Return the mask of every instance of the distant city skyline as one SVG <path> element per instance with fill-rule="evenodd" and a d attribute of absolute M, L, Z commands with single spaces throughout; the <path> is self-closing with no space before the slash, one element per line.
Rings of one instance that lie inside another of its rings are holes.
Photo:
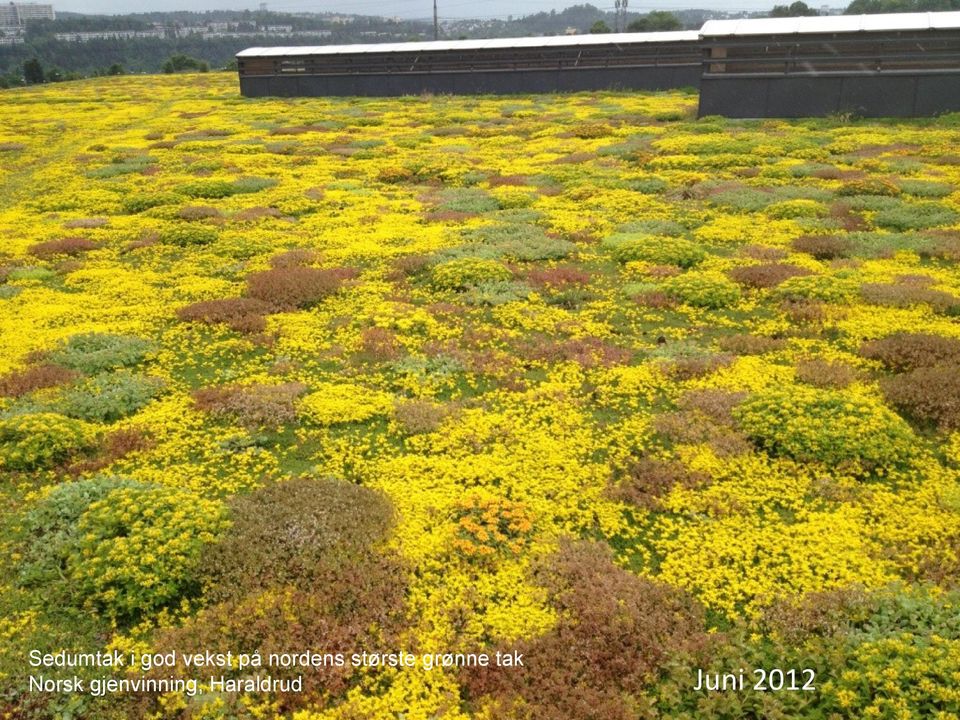
<path fill-rule="evenodd" d="M 432 16 L 432 0 L 291 0 L 279 0 L 265 3 L 268 10 L 279 12 L 295 13 L 299 12 L 356 14 L 426 20 Z M 438 0 L 439 14 L 442 20 L 479 19 L 518 17 L 551 10 L 559 11 L 571 6 L 590 3 L 603 10 L 614 11 L 614 0 L 586 0 L 580 1 L 546 0 Z M 56 11 L 111 15 L 147 12 L 227 10 L 256 10 L 261 6 L 259 1 L 247 2 L 232 0 L 147 0 L 135 4 L 125 0 L 64 0 L 53 4 Z M 628 7 L 628 12 L 643 13 L 658 10 L 704 9 L 730 12 L 770 10 L 776 4 L 790 4 L 791 0 L 714 0 L 702 2 L 695 0 L 634 0 Z M 808 2 L 811 7 L 818 8 L 825 4 L 835 7 L 845 7 L 847 3 L 843 4 Z"/>

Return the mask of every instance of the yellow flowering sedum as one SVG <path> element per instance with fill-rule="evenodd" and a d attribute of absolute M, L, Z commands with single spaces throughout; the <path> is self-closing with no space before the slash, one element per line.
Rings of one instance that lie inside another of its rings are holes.
<path fill-rule="evenodd" d="M 188 77 L 120 77 L 2 91 L 0 104 L 0 484 L 5 510 L 0 617 L 0 677 L 16 677 L 27 647 L 155 649 L 209 600 L 193 571 L 198 557 L 228 529 L 230 498 L 291 477 L 326 477 L 383 492 L 394 511 L 389 536 L 374 548 L 402 564 L 405 606 L 395 642 L 424 653 L 541 643 L 569 620 L 542 572 L 571 537 L 609 543 L 622 567 L 700 602 L 737 668 L 787 632 L 768 625 L 783 602 L 804 622 L 888 592 L 908 603 L 923 586 L 948 597 L 960 574 L 960 435 L 906 421 L 886 399 L 891 370 L 867 356 L 862 344 L 898 333 L 926 333 L 958 340 L 960 180 L 955 119 L 877 122 L 694 119 L 696 96 L 680 92 L 466 97 L 241 99 L 232 74 Z M 816 662 L 837 659 L 818 693 L 736 706 L 758 716 L 847 718 L 957 714 L 955 625 L 907 638 L 852 636 L 852 625 L 889 616 L 872 605 L 841 628 L 838 644 L 810 630 L 795 645 Z M 149 709 L 154 716 L 335 718 L 484 719 L 507 697 L 469 697 L 456 670 L 364 671 L 336 698 L 309 697 L 293 709 L 274 696 L 207 697 L 203 705 L 172 694 Z M 49 526 L 56 538 L 79 537 L 39 581 L 23 568 L 37 539 L 23 536 L 24 520 L 57 487 L 73 498 L 106 476 L 124 484 L 83 510 L 76 527 Z M 724 701 L 692 695 L 683 658 L 667 658 L 645 687 L 613 693 L 665 717 L 725 717 Z M 152 401 L 109 423 L 79 420 L 71 396 L 116 372 L 162 380 Z M 582 686 L 530 665 L 528 677 L 559 697 Z M 70 598 L 77 622 L 66 625 L 50 597 Z M 609 587 L 597 587 L 596 607 L 618 607 Z M 555 716 L 598 704 L 578 695 Z M 337 582 L 363 581 L 340 569 Z M 323 288 L 296 285 L 323 277 Z"/>
<path fill-rule="evenodd" d="M 62 459 L 72 452 L 90 447 L 95 442 L 97 431 L 94 425 L 55 413 L 36 413 L 9 417 L 0 419 L 0 469 L 13 470 L 30 470 L 45 466 Z"/>
<path fill-rule="evenodd" d="M 325 383 L 319 386 L 319 389 L 303 398 L 299 403 L 299 411 L 305 421 L 321 425 L 361 422 L 387 413 L 392 405 L 392 398 L 388 394 L 352 384 Z"/>
<path fill-rule="evenodd" d="M 191 576 L 202 546 L 213 541 L 228 525 L 222 503 L 205 500 L 192 493 L 164 488 L 119 488 L 90 505 L 80 518 L 78 525 L 79 542 L 68 560 L 69 571 L 79 590 L 111 616 L 131 617 L 147 614 L 175 600 L 196 578 Z"/>
<path fill-rule="evenodd" d="M 779 598 L 800 595 L 809 592 L 860 584 L 879 588 L 897 577 L 891 567 L 875 560 L 876 546 L 862 538 L 863 522 L 858 512 L 849 509 L 835 512 L 812 513 L 801 521 L 790 523 L 777 520 L 758 520 L 739 515 L 714 521 L 684 524 L 676 532 L 676 537 L 666 537 L 657 544 L 664 555 L 659 577 L 695 592 L 709 606 L 727 614 L 755 616 L 766 605 Z M 667 532 L 673 530 L 672 523 L 665 521 Z"/>

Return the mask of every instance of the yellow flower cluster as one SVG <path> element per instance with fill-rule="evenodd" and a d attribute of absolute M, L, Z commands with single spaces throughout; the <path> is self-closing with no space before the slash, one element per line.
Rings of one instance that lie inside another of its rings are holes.
<path fill-rule="evenodd" d="M 358 385 L 327 383 L 319 386 L 317 390 L 303 398 L 299 404 L 299 412 L 305 421 L 322 425 L 362 422 L 376 416 L 386 414 L 391 408 L 391 396 L 385 393 L 368 389 Z"/>
<path fill-rule="evenodd" d="M 516 555 L 522 552 L 525 542 L 525 537 L 533 528 L 532 519 L 521 505 L 496 497 L 485 498 L 477 495 L 471 495 L 461 501 L 457 511 L 459 530 L 459 536 L 454 542 L 454 547 L 468 557 L 478 556 L 482 558 L 493 554 L 502 548 Z"/>

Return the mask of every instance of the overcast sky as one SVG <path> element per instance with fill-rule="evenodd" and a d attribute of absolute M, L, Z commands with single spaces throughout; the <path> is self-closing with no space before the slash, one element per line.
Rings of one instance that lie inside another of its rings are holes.
<path fill-rule="evenodd" d="M 422 18 L 432 16 L 432 0 L 277 0 L 273 2 L 267 0 L 267 9 L 281 12 L 327 12 Z M 78 12 L 89 14 L 111 14 L 168 10 L 258 9 L 260 0 L 143 0 L 137 3 L 126 0 L 52 0 L 55 10 Z M 510 13 L 515 17 L 590 2 L 599 8 L 613 10 L 615 0 L 443 0 L 438 0 L 439 14 L 443 18 L 507 17 Z M 722 10 L 768 10 L 775 4 L 789 4 L 790 0 L 711 0 L 699 3 L 695 0 L 629 0 L 628 10 L 635 12 L 678 9 L 695 7 Z M 812 7 L 819 7 L 820 2 L 807 0 Z M 51 0 L 32 0 L 43 2 Z"/>

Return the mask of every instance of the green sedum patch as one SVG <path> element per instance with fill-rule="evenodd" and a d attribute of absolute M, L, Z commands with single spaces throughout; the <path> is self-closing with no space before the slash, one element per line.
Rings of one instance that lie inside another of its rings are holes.
<path fill-rule="evenodd" d="M 771 389 L 756 394 L 734 409 L 734 415 L 743 431 L 763 449 L 774 455 L 785 456 L 803 462 L 819 462 L 832 467 L 854 465 L 868 471 L 882 471 L 886 467 L 901 467 L 915 454 L 916 438 L 908 425 L 898 416 L 873 398 L 852 393 L 798 386 L 786 388 Z"/>

